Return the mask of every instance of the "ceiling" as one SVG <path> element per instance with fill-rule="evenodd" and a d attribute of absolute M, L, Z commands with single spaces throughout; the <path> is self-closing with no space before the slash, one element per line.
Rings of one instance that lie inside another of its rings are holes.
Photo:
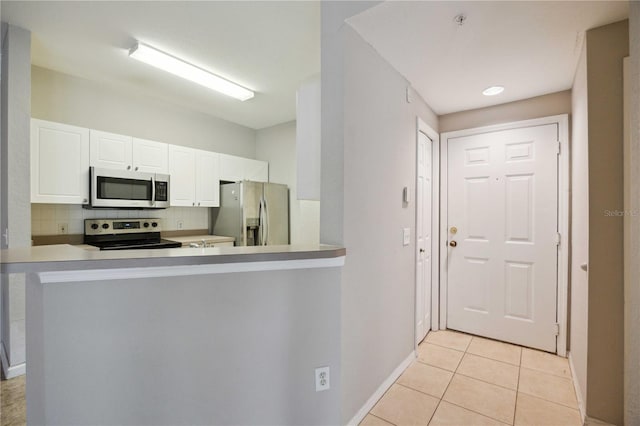
<path fill-rule="evenodd" d="M 74 1 L 10 2 L 2 0 L 3 20 L 32 31 L 32 64 L 150 96 L 252 128 L 258 129 L 295 119 L 295 93 L 301 82 L 320 71 L 320 6 L 318 1 L 285 2 L 243 1 L 214 2 L 166 1 Z M 242 102 L 217 93 L 129 58 L 128 53 L 136 39 L 236 82 L 256 92 L 254 99 Z"/>
<path fill-rule="evenodd" d="M 464 2 L 448 1 L 424 1 L 418 2 L 390 1 L 385 2 L 349 19 L 348 23 L 409 81 L 438 115 L 489 106 L 565 90 L 571 87 L 586 30 L 628 18 L 628 1 L 475 1 Z M 492 85 L 500 85 L 506 88 L 502 94 L 492 97 L 482 96 L 481 91 Z M 467 18 L 462 27 L 454 21 L 454 17 L 463 12 Z"/>

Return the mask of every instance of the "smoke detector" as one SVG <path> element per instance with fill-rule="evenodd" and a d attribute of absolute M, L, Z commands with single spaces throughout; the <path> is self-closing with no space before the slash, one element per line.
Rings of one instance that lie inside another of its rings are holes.
<path fill-rule="evenodd" d="M 460 26 L 464 25 L 467 19 L 467 16 L 464 14 L 459 14 L 454 17 L 454 22 L 455 22 Z"/>

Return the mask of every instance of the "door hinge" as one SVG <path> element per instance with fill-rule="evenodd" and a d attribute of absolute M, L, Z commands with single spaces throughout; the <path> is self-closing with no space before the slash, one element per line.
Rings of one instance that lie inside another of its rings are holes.
<path fill-rule="evenodd" d="M 556 239 L 556 244 L 558 247 L 561 243 L 561 235 L 558 231 L 556 234 L 555 241 Z"/>
<path fill-rule="evenodd" d="M 559 336 L 560 330 L 560 325 L 559 323 L 555 323 L 554 326 L 554 332 L 555 336 Z"/>
<path fill-rule="evenodd" d="M 557 154 L 560 155 L 561 151 L 561 143 L 559 140 L 557 143 Z"/>

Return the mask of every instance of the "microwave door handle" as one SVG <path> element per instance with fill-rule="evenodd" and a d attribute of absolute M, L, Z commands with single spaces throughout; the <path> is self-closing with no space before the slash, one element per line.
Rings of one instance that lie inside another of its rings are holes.
<path fill-rule="evenodd" d="M 151 177 L 152 192 L 151 195 L 151 204 L 152 206 L 155 205 L 156 192 L 155 183 L 155 178 L 153 174 Z"/>

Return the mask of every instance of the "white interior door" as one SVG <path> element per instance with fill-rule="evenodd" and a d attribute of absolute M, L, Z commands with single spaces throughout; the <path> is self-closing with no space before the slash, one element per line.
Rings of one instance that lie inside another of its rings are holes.
<path fill-rule="evenodd" d="M 558 169 L 558 124 L 549 124 L 448 139 L 448 215 L 447 219 L 448 233 L 447 327 L 471 333 L 553 352 L 556 352 L 557 319 Z"/>
<path fill-rule="evenodd" d="M 417 160 L 416 239 L 416 333 L 417 342 L 422 341 L 431 327 L 431 309 L 432 261 L 432 195 L 433 191 L 432 166 L 432 142 L 424 133 L 418 132 Z"/>

